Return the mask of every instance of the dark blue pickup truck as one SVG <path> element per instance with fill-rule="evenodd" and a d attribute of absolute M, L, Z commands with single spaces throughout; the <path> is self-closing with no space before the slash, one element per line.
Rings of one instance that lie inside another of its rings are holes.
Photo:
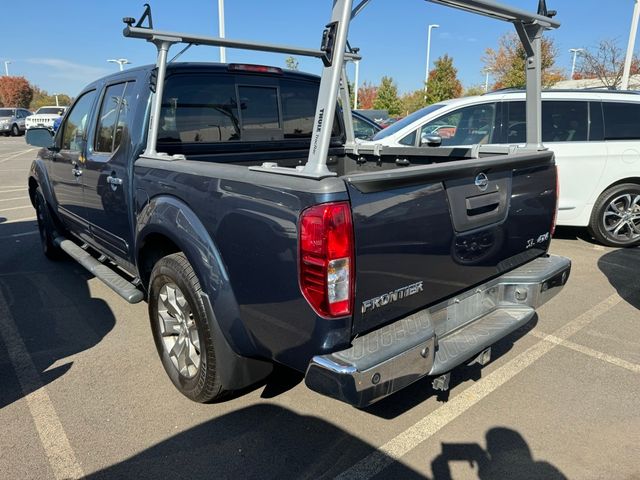
<path fill-rule="evenodd" d="M 29 191 L 36 210 L 45 255 L 53 259 L 65 251 L 132 304 L 146 299 L 156 347 L 169 377 L 183 394 L 196 401 L 209 401 L 265 378 L 275 361 L 305 373 L 306 384 L 314 390 L 362 408 L 429 374 L 436 388 L 447 388 L 450 369 L 471 361 L 487 362 L 491 344 L 532 319 L 536 308 L 557 293 L 568 280 L 570 261 L 548 254 L 557 203 L 557 175 L 552 152 L 540 149 L 488 153 L 424 147 L 390 151 L 358 150 L 344 101 L 338 115 L 339 82 L 326 80 L 344 60 L 326 44 L 321 53 L 331 57 L 322 78 L 263 65 L 166 63 L 166 43 L 188 42 L 185 36 L 152 31 L 129 20 L 125 35 L 147 37 L 158 46 L 158 65 L 129 69 L 92 83 L 79 95 L 54 137 L 46 130 L 30 129 L 27 141 L 42 147 L 30 170 Z M 323 161 L 312 164 L 312 154 L 319 154 Z"/>

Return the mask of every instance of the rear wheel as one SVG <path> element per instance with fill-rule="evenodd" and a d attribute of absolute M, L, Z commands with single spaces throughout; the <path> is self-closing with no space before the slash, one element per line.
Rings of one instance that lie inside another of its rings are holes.
<path fill-rule="evenodd" d="M 41 243 L 44 255 L 51 260 L 57 260 L 63 257 L 63 251 L 54 243 L 56 233 L 49 210 L 43 195 L 39 187 L 35 191 L 35 206 Z"/>
<path fill-rule="evenodd" d="M 151 274 L 149 290 L 149 310 L 151 326 L 156 346 L 166 372 L 178 390 L 187 397 L 198 402 L 206 402 L 218 399 L 224 394 L 216 368 L 216 359 L 210 322 L 215 321 L 209 318 L 200 296 L 201 288 L 195 272 L 183 253 L 177 253 L 162 258 L 156 263 Z"/>
<path fill-rule="evenodd" d="M 593 237 L 604 245 L 615 247 L 631 247 L 640 244 L 640 184 L 622 184 L 613 187 L 602 193 L 596 202 L 590 219 L 589 230 Z"/>

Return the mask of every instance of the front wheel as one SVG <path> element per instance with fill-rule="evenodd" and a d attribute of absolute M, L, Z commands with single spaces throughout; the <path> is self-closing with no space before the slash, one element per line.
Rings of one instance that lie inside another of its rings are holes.
<path fill-rule="evenodd" d="M 195 401 L 203 403 L 218 399 L 225 395 L 217 373 L 213 337 L 209 322 L 216 321 L 208 317 L 200 295 L 201 287 L 192 267 L 183 253 L 177 253 L 162 258 L 156 263 L 151 274 L 149 290 L 149 311 L 151 326 L 156 346 L 166 372 L 178 390 L 187 397 Z"/>
<path fill-rule="evenodd" d="M 602 193 L 594 205 L 589 225 L 589 231 L 594 238 L 604 245 L 615 247 L 631 247 L 640 244 L 640 184 L 622 184 L 613 187 Z"/>
<path fill-rule="evenodd" d="M 49 209 L 40 188 L 38 187 L 35 192 L 35 206 L 39 233 L 40 235 L 42 249 L 45 256 L 51 260 L 57 260 L 63 257 L 63 252 L 55 243 L 56 233 Z"/>
<path fill-rule="evenodd" d="M 12 127 L 11 131 L 11 135 L 15 137 L 20 135 L 20 131 L 18 125 L 14 124 Z"/>

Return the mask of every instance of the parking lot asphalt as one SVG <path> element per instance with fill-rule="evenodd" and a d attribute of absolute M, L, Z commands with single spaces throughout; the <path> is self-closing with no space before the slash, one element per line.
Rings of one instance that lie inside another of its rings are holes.
<path fill-rule="evenodd" d="M 535 319 L 494 346 L 491 362 L 484 367 L 464 367 L 453 372 L 450 392 L 434 392 L 427 378 L 363 411 L 308 391 L 300 375 L 280 367 L 267 381 L 227 401 L 203 406 L 180 396 L 166 376 L 157 357 L 148 323 L 146 304 L 130 305 L 72 261 L 49 262 L 41 253 L 34 212 L 26 190 L 27 172 L 36 152 L 22 137 L 0 139 L 0 478 L 25 479 L 103 478 L 278 479 L 290 478 L 419 479 L 516 478 L 640 479 L 640 280 L 640 252 L 636 249 L 618 250 L 595 245 L 581 229 L 560 229 L 552 243 L 551 251 L 574 260 L 570 281 L 562 293 L 540 309 Z"/>

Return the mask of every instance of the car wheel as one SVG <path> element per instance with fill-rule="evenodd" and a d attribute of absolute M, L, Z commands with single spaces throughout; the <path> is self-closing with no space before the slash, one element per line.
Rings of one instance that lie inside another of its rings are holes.
<path fill-rule="evenodd" d="M 200 296 L 201 289 L 198 278 L 189 262 L 183 253 L 177 253 L 162 258 L 156 263 L 151 274 L 149 289 L 149 311 L 151 326 L 156 346 L 165 370 L 175 386 L 181 393 L 192 400 L 203 403 L 221 398 L 224 394 L 216 368 L 216 359 L 211 324 L 216 319 L 208 318 L 205 307 Z"/>
<path fill-rule="evenodd" d="M 11 136 L 19 136 L 20 132 L 19 128 L 17 124 L 14 124 L 12 127 L 11 132 Z"/>
<path fill-rule="evenodd" d="M 622 184 L 613 187 L 602 193 L 594 205 L 589 225 L 589 231 L 594 238 L 604 245 L 615 247 L 630 247 L 640 244 L 640 184 Z"/>
<path fill-rule="evenodd" d="M 53 223 L 50 212 L 40 188 L 37 188 L 35 195 L 35 204 L 37 220 L 41 243 L 44 255 L 51 260 L 57 260 L 63 257 L 63 252 L 55 243 L 56 232 Z"/>

